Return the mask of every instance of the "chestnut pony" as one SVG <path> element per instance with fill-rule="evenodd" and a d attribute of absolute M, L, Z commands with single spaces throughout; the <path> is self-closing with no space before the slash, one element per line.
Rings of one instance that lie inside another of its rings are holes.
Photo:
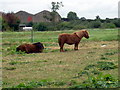
<path fill-rule="evenodd" d="M 63 47 L 65 43 L 70 45 L 74 44 L 74 50 L 78 50 L 78 45 L 82 38 L 84 37 L 88 39 L 89 37 L 88 31 L 86 30 L 81 30 L 77 32 L 75 32 L 71 34 L 64 33 L 59 35 L 58 40 L 58 41 L 60 48 L 60 52 L 64 52 Z"/>
<path fill-rule="evenodd" d="M 21 51 L 27 53 L 41 53 L 43 51 L 44 47 L 42 43 L 38 42 L 37 43 L 29 44 L 23 44 L 17 47 L 16 50 L 17 51 Z"/>

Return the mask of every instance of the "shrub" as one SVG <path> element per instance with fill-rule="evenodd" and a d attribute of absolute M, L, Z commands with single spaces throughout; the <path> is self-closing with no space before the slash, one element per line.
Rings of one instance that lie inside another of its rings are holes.
<path fill-rule="evenodd" d="M 79 29 L 83 29 L 88 28 L 84 25 L 76 25 L 72 28 L 75 30 Z"/>
<path fill-rule="evenodd" d="M 116 28 L 115 24 L 113 23 L 103 23 L 101 26 L 101 28 Z"/>
<path fill-rule="evenodd" d="M 48 28 L 46 24 L 44 23 L 36 23 L 38 24 L 34 24 L 33 28 L 37 30 L 38 31 L 44 31 L 48 30 Z"/>
<path fill-rule="evenodd" d="M 90 27 L 93 28 L 100 28 L 101 26 L 101 22 L 99 21 L 93 21 L 90 23 Z"/>
<path fill-rule="evenodd" d="M 71 22 L 62 22 L 58 24 L 57 27 L 58 30 L 63 30 L 68 29 L 72 29 L 74 27 L 69 23 Z"/>

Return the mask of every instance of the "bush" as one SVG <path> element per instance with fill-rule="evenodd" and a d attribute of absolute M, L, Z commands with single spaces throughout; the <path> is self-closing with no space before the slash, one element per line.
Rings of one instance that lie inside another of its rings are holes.
<path fill-rule="evenodd" d="M 101 28 L 116 28 L 115 24 L 113 23 L 103 23 L 101 26 Z"/>
<path fill-rule="evenodd" d="M 88 28 L 84 25 L 76 25 L 72 28 L 75 30 L 79 29 L 83 29 Z"/>
<path fill-rule="evenodd" d="M 46 24 L 44 23 L 36 23 L 38 24 L 34 24 L 33 28 L 38 31 L 44 31 L 48 30 L 48 28 Z"/>
<path fill-rule="evenodd" d="M 71 22 L 62 22 L 58 24 L 57 27 L 58 30 L 63 30 L 68 29 L 72 29 L 74 27 L 69 23 Z"/>
<path fill-rule="evenodd" d="M 93 28 L 100 28 L 101 26 L 101 22 L 99 21 L 93 21 L 90 23 L 90 27 Z"/>

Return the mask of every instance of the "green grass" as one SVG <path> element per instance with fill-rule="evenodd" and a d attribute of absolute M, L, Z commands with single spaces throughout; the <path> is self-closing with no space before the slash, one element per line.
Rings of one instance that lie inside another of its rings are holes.
<path fill-rule="evenodd" d="M 73 50 L 73 45 L 69 45 L 65 44 L 64 48 L 66 52 L 63 53 L 59 52 L 59 48 L 57 39 L 59 34 L 64 33 L 72 33 L 76 31 L 74 30 L 56 31 L 34 32 L 34 42 L 41 42 L 44 44 L 45 48 L 43 52 L 44 53 L 39 53 L 27 54 L 23 52 L 16 52 L 16 47 L 24 43 L 31 43 L 31 32 L 3 32 L 2 35 L 2 47 L 0 47 L 0 49 L 3 53 L 2 56 L 2 60 L 3 76 L 2 74 L 3 82 L 3 88 L 66 88 L 73 87 L 73 88 L 85 86 L 86 87 L 94 87 L 98 84 L 97 80 L 101 80 L 103 79 L 98 79 L 98 77 L 104 77 L 109 74 L 112 75 L 113 79 L 115 78 L 115 82 L 108 80 L 113 83 L 109 86 L 106 80 L 106 83 L 105 81 L 106 88 L 109 87 L 117 87 L 116 85 L 118 77 L 118 41 L 117 43 L 118 30 L 116 29 L 107 29 L 109 30 L 101 29 L 89 29 L 90 37 L 89 39 L 82 38 L 80 45 L 79 43 L 79 48 L 78 52 Z M 88 75 L 92 75 L 92 79 L 93 81 L 88 80 Z M 99 76 L 102 72 L 103 76 Z M 89 81 L 90 82 L 92 83 L 88 85 Z M 102 85 L 100 82 L 99 86 L 101 86 Z M 96 84 L 93 83 L 94 80 Z M 82 82 L 86 82 L 85 84 Z M 96 77 L 96 79 L 94 78 L 93 77 Z M 107 76 L 110 77 L 112 76 Z"/>
<path fill-rule="evenodd" d="M 105 30 L 103 29 L 99 30 L 95 30 L 97 29 L 93 30 L 89 29 L 90 37 L 90 39 L 88 40 L 93 41 L 108 41 L 117 40 L 118 36 L 117 33 L 118 35 L 118 31 L 117 29 L 113 30 L 115 29 Z M 76 31 L 74 30 L 70 30 L 68 31 L 56 31 L 52 32 L 54 31 L 39 32 L 34 32 L 34 42 L 39 42 L 37 41 L 46 42 L 57 42 L 57 40 L 58 34 L 63 33 L 72 33 Z M 2 36 L 3 36 L 3 42 L 7 41 L 16 42 L 16 43 L 19 42 L 30 42 L 31 40 L 30 41 L 31 37 L 30 39 L 31 36 L 31 32 L 4 32 Z"/>

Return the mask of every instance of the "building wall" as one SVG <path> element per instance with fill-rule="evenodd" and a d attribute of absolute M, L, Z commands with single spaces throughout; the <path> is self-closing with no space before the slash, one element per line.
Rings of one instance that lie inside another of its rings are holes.
<path fill-rule="evenodd" d="M 24 11 L 20 11 L 15 14 L 19 19 L 20 19 L 22 23 L 26 23 L 30 22 L 30 18 L 33 18 L 33 15 L 28 13 Z M 31 21 L 32 21 L 32 20 L 31 19 Z"/>
<path fill-rule="evenodd" d="M 33 16 L 33 22 L 50 22 L 52 21 L 48 18 L 51 18 L 50 12 L 46 11 L 41 11 L 43 12 L 38 13 Z"/>
<path fill-rule="evenodd" d="M 24 11 L 20 11 L 15 14 L 21 21 L 21 23 L 27 23 L 31 22 L 31 21 L 35 23 L 42 22 L 52 22 L 52 17 L 50 12 L 45 10 L 43 11 L 38 13 L 34 15 L 26 12 Z M 57 13 L 55 16 L 55 22 L 59 22 L 61 20 L 61 16 Z"/>

